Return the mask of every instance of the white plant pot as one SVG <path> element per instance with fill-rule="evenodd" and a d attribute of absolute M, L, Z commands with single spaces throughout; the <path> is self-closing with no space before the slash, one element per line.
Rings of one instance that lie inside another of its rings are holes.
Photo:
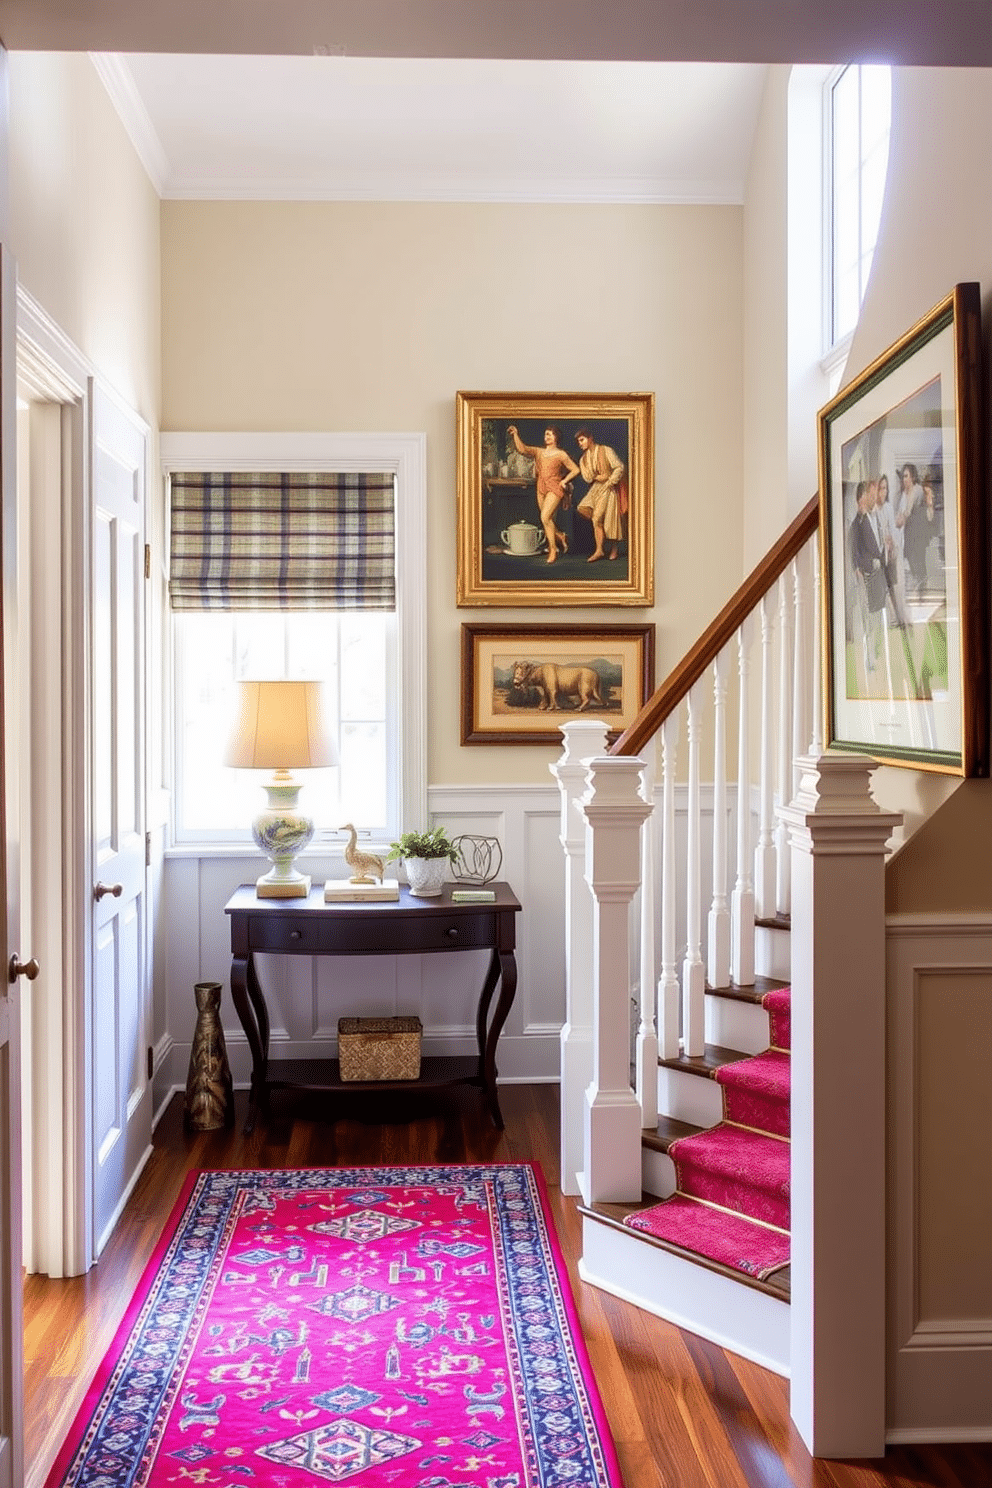
<path fill-rule="evenodd" d="M 410 892 L 414 897 L 438 897 L 447 878 L 448 858 L 427 858 L 409 857 L 404 859 L 404 863 Z"/>

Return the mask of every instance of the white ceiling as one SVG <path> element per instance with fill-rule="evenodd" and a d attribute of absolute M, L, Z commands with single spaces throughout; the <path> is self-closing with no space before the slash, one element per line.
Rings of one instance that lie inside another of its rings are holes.
<path fill-rule="evenodd" d="M 759 64 L 340 57 L 146 54 L 94 54 L 94 62 L 161 197 L 201 199 L 424 200 L 726 203 L 741 201 L 765 71 Z"/>

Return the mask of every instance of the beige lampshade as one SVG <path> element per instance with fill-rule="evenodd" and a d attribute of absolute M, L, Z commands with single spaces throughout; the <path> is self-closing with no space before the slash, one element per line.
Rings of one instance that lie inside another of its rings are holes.
<path fill-rule="evenodd" d="M 238 711 L 225 762 L 232 767 L 282 770 L 327 767 L 338 764 L 339 758 L 335 741 L 326 719 L 322 683 L 311 681 L 282 681 L 243 681 L 239 683 Z"/>

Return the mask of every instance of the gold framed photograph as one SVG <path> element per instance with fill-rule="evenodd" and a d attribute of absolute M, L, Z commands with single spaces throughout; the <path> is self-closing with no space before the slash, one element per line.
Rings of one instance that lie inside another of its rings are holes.
<path fill-rule="evenodd" d="M 580 717 L 600 718 L 608 723 L 611 744 L 634 720 L 654 688 L 655 628 L 653 624 L 532 626 L 516 624 L 462 624 L 462 744 L 561 744 L 560 725 Z"/>
<path fill-rule="evenodd" d="M 648 606 L 654 602 L 654 395 L 650 393 L 615 394 L 459 392 L 456 396 L 457 479 L 457 606 Z"/>
<path fill-rule="evenodd" d="M 989 539 L 983 466 L 981 387 L 982 346 L 979 285 L 961 284 L 819 412 L 820 520 L 824 582 L 824 686 L 828 744 L 868 753 L 881 762 L 965 776 L 989 774 Z"/>

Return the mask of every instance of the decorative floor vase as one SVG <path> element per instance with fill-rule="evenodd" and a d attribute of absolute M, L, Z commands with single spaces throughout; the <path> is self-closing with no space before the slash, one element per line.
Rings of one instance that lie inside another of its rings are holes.
<path fill-rule="evenodd" d="M 404 859 L 410 893 L 416 897 L 439 897 L 447 877 L 448 861 L 447 857 L 435 858 L 425 858 L 409 857 Z"/>
<path fill-rule="evenodd" d="M 195 983 L 194 992 L 197 1010 L 197 1020 L 192 1043 L 184 1106 L 184 1127 L 192 1131 L 209 1131 L 231 1126 L 234 1122 L 233 1084 L 220 1017 L 221 986 L 219 982 Z"/>

